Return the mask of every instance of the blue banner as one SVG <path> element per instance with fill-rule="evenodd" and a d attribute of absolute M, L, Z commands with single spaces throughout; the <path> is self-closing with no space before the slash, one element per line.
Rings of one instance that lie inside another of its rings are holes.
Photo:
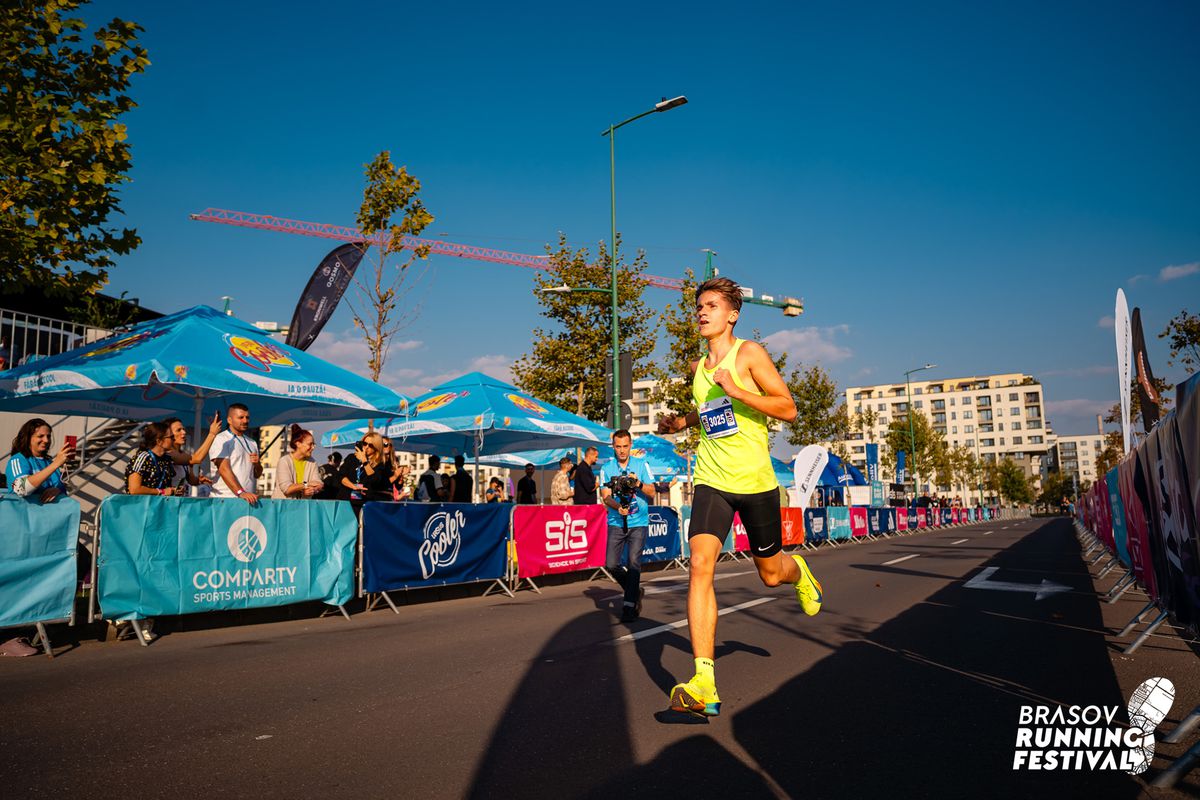
<path fill-rule="evenodd" d="M 868 509 L 868 533 L 872 536 L 876 536 L 895 531 L 896 527 L 896 518 L 895 509 L 883 507 L 877 508 L 873 507 Z"/>
<path fill-rule="evenodd" d="M 953 510 L 948 508 L 941 508 L 940 513 L 941 525 L 946 526 L 953 524 Z"/>
<path fill-rule="evenodd" d="M 804 511 L 806 541 L 818 542 L 827 540 L 829 536 L 827 508 L 809 508 Z"/>
<path fill-rule="evenodd" d="M 74 499 L 63 496 L 48 504 L 23 498 L 9 492 L 0 492 L 0 624 L 0 628 L 67 619 L 72 615 L 76 585 L 76 547 L 79 529 L 80 505 Z"/>
<path fill-rule="evenodd" d="M 907 483 L 906 456 L 905 451 L 901 450 L 896 452 L 896 480 L 900 483 Z"/>
<path fill-rule="evenodd" d="M 888 507 L 882 509 L 883 517 L 883 530 L 887 532 L 893 532 L 897 531 L 897 513 L 895 508 Z"/>
<path fill-rule="evenodd" d="M 100 604 L 105 617 L 115 620 L 294 604 L 315 599 L 339 606 L 353 597 L 354 563 L 358 524 L 349 502 L 263 499 L 253 506 L 240 499 L 207 499 L 114 495 L 102 502 L 98 584 Z"/>
<path fill-rule="evenodd" d="M 876 443 L 869 443 L 865 445 L 866 469 L 866 477 L 869 482 L 880 481 L 879 468 L 879 445 Z"/>
<path fill-rule="evenodd" d="M 651 506 L 648 511 L 649 517 L 649 527 L 641 559 L 642 563 L 669 561 L 679 557 L 682 552 L 679 515 L 673 508 L 662 506 Z"/>
<path fill-rule="evenodd" d="M 374 592 L 498 579 L 505 576 L 511 505 L 495 503 L 490 504 L 366 503 L 363 508 L 363 591 Z"/>
<path fill-rule="evenodd" d="M 850 522 L 849 508 L 842 506 L 826 507 L 829 532 L 829 538 L 835 540 L 848 540 L 852 538 L 852 534 Z"/>
<path fill-rule="evenodd" d="M 870 482 L 871 496 L 870 505 L 873 507 L 880 507 L 884 505 L 885 499 L 884 484 L 880 481 L 874 480 Z"/>
<path fill-rule="evenodd" d="M 1125 514 L 1119 488 L 1118 470 L 1114 467 L 1106 476 L 1105 480 L 1110 501 L 1114 542 L 1118 557 L 1123 565 L 1129 567 L 1131 563 L 1127 542 L 1127 531 Z"/>

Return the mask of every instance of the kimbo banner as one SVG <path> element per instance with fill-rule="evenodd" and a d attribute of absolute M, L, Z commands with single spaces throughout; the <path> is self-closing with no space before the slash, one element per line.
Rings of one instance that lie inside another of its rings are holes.
<path fill-rule="evenodd" d="M 363 592 L 374 592 L 500 579 L 506 574 L 506 558 L 510 509 L 506 504 L 392 503 L 365 503 L 362 515 L 363 537 Z"/>

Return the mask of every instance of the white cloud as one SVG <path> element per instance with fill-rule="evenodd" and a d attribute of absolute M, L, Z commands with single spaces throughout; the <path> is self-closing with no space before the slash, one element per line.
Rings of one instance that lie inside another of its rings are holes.
<path fill-rule="evenodd" d="M 1150 279 L 1151 276 L 1146 274 L 1138 274 L 1128 279 L 1127 283 L 1132 286 L 1137 284 L 1142 281 Z"/>
<path fill-rule="evenodd" d="M 1107 315 L 1100 318 L 1097 323 L 1097 327 L 1109 329 L 1113 329 L 1115 325 L 1115 321 L 1114 317 L 1110 315 Z"/>
<path fill-rule="evenodd" d="M 763 338 L 769 350 L 773 352 L 784 351 L 788 353 L 791 364 L 802 363 L 808 364 L 819 362 L 828 364 L 843 361 L 852 357 L 853 352 L 848 348 L 838 344 L 833 340 L 838 336 L 847 334 L 851 328 L 844 324 L 830 327 L 780 331 Z"/>
<path fill-rule="evenodd" d="M 1186 277 L 1193 274 L 1200 273 L 1200 262 L 1193 262 L 1188 264 L 1167 266 L 1160 271 L 1158 278 L 1160 282 L 1164 282 Z"/>

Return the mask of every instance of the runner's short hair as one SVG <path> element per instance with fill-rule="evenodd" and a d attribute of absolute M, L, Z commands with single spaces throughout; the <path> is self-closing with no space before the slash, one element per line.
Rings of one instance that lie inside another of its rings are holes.
<path fill-rule="evenodd" d="M 733 310 L 740 312 L 743 302 L 741 287 L 734 281 L 727 277 L 719 276 L 706 280 L 697 287 L 695 296 L 698 304 L 700 296 L 707 292 L 714 292 L 723 297 Z"/>

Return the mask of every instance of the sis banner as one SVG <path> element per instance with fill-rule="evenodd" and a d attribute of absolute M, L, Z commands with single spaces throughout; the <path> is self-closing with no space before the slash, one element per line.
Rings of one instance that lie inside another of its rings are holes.
<path fill-rule="evenodd" d="M 255 507 L 239 499 L 209 499 L 116 495 L 106 498 L 101 507 L 101 539 L 98 586 L 100 603 L 106 618 L 117 620 L 291 604 L 314 599 L 341 606 L 352 597 L 358 524 L 349 502 L 263 499 Z"/>
<path fill-rule="evenodd" d="M 805 514 L 803 508 L 785 507 L 780 509 L 782 525 L 782 542 L 784 546 L 795 546 L 805 544 Z"/>
<path fill-rule="evenodd" d="M 505 577 L 510 506 L 496 503 L 484 504 L 365 503 L 362 514 L 363 538 L 363 591 L 372 592 L 498 579 Z"/>
<path fill-rule="evenodd" d="M 517 506 L 512 509 L 512 526 L 518 566 L 518 577 L 522 579 L 549 574 L 563 573 L 604 566 L 607 542 L 607 510 L 605 506 L 597 504 L 578 506 Z"/>
<path fill-rule="evenodd" d="M 79 530 L 80 506 L 76 500 L 62 495 L 47 505 L 0 490 L 0 624 L 0 628 L 69 619 L 73 612 L 76 584 L 76 544 Z"/>
<path fill-rule="evenodd" d="M 849 521 L 852 537 L 863 537 L 868 535 L 868 515 L 866 507 L 851 507 L 849 510 Z"/>
<path fill-rule="evenodd" d="M 647 535 L 642 553 L 642 563 L 648 563 L 672 560 L 681 556 L 682 546 L 680 531 L 680 517 L 672 507 L 652 506 L 648 509 L 649 523 Z"/>

